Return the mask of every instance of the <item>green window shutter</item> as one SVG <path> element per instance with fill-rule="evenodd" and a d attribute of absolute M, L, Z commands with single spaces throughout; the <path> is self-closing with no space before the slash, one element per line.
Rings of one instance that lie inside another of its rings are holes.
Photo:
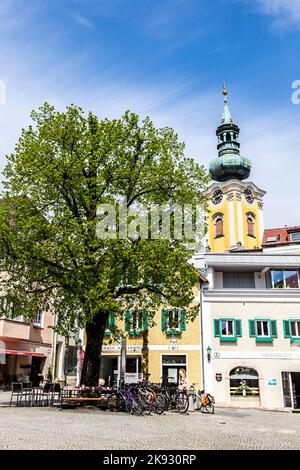
<path fill-rule="evenodd" d="M 283 324 L 284 336 L 286 338 L 290 338 L 291 336 L 291 327 L 290 320 L 283 320 Z"/>
<path fill-rule="evenodd" d="M 242 335 L 242 321 L 240 320 L 235 320 L 235 336 L 237 337 L 241 337 Z"/>
<path fill-rule="evenodd" d="M 163 332 L 166 331 L 167 327 L 167 313 L 166 309 L 162 309 L 161 314 L 161 329 Z"/>
<path fill-rule="evenodd" d="M 214 322 L 214 336 L 216 337 L 220 337 L 220 321 L 219 319 L 215 319 Z"/>
<path fill-rule="evenodd" d="M 132 318 L 131 310 L 129 310 L 125 312 L 125 331 L 130 331 L 131 323 L 131 316 Z"/>
<path fill-rule="evenodd" d="M 116 324 L 116 319 L 115 315 L 111 314 L 109 316 L 109 326 L 110 328 L 114 328 Z"/>
<path fill-rule="evenodd" d="M 104 333 L 105 338 L 106 337 L 110 336 L 111 332 L 110 331 L 110 321 L 111 315 L 109 314 L 106 321 L 106 325 Z"/>
<path fill-rule="evenodd" d="M 180 309 L 180 331 L 185 331 L 186 329 L 186 314 L 184 309 Z"/>
<path fill-rule="evenodd" d="M 272 338 L 277 338 L 277 324 L 276 320 L 270 320 L 270 329 Z"/>
<path fill-rule="evenodd" d="M 256 327 L 255 320 L 250 320 L 248 321 L 249 325 L 249 336 L 252 337 L 256 337 Z"/>
<path fill-rule="evenodd" d="M 143 312 L 143 331 L 145 331 L 149 329 L 149 317 L 147 312 Z"/>

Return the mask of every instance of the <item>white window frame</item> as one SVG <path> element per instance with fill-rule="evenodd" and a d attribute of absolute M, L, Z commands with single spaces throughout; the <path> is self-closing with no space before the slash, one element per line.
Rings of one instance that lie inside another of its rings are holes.
<path fill-rule="evenodd" d="M 290 320 L 290 327 L 291 337 L 294 338 L 300 338 L 300 320 L 296 319 L 294 320 Z M 293 335 L 292 332 L 292 323 L 295 323 L 296 324 L 295 328 L 297 333 L 299 334 Z"/>
<path fill-rule="evenodd" d="M 224 319 L 220 319 L 220 337 L 234 337 L 236 336 L 235 327 L 235 321 L 231 319 L 226 320 Z M 232 329 L 233 333 L 232 334 L 228 334 L 228 323 L 231 322 L 233 327 Z M 222 324 L 224 321 L 226 324 L 226 332 L 225 334 L 223 333 Z"/>
<path fill-rule="evenodd" d="M 143 321 L 141 317 L 140 318 L 140 313 L 136 311 L 132 311 L 131 313 L 130 326 L 130 332 L 138 332 L 142 331 Z M 134 323 L 134 317 L 135 319 L 135 326 Z M 141 322 L 141 326 L 140 324 Z"/>
<path fill-rule="evenodd" d="M 167 327 L 166 326 L 166 331 L 180 331 L 180 309 L 167 309 L 166 313 L 167 315 L 166 319 L 166 323 Z M 175 323 L 175 314 L 178 315 L 178 326 L 176 327 L 171 327 L 170 324 L 170 314 L 172 314 L 172 320 L 174 325 Z"/>
<path fill-rule="evenodd" d="M 270 321 L 268 320 L 255 320 L 256 333 L 256 337 L 270 338 L 271 336 L 270 325 Z M 263 323 L 266 322 L 267 324 L 268 330 L 267 334 L 264 334 L 263 329 Z M 262 334 L 259 334 L 258 329 L 258 323 L 261 323 L 262 329 L 261 327 Z"/>
<path fill-rule="evenodd" d="M 33 326 L 36 328 L 43 328 L 43 311 L 39 308 L 36 313 L 35 319 L 33 321 Z M 38 320 L 39 317 L 39 322 Z"/>

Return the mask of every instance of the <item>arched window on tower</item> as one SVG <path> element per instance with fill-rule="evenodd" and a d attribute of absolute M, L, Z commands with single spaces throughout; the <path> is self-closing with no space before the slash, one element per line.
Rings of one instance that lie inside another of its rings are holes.
<path fill-rule="evenodd" d="M 224 236 L 224 223 L 223 219 L 224 217 L 222 213 L 216 213 L 213 217 L 214 224 L 215 230 L 215 238 L 221 237 Z"/>
<path fill-rule="evenodd" d="M 255 216 L 253 213 L 249 212 L 246 214 L 247 228 L 247 235 L 253 237 L 255 237 Z"/>
<path fill-rule="evenodd" d="M 229 132 L 227 132 L 226 135 L 226 141 L 229 142 L 231 141 L 231 136 Z"/>

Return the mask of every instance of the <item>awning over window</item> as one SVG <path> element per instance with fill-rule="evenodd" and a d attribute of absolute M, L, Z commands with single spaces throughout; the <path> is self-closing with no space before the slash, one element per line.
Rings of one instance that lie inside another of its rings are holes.
<path fill-rule="evenodd" d="M 42 357 L 46 357 L 46 354 L 37 353 L 29 351 L 24 351 L 5 349 L 0 349 L 0 354 L 12 355 L 27 356 Z"/>

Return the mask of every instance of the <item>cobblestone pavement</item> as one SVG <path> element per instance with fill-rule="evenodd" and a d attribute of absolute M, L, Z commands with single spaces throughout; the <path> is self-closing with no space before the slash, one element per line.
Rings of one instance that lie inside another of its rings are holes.
<path fill-rule="evenodd" d="M 65 409 L 61 411 L 55 407 L 9 407 L 7 403 L 11 394 L 0 392 L 0 449 L 130 449 L 157 449 L 161 450 L 174 449 L 300 449 L 300 414 L 264 411 L 217 408 L 214 416 L 191 411 L 188 415 L 180 415 L 170 412 L 161 416 L 136 416 L 87 408 L 71 410 Z"/>

